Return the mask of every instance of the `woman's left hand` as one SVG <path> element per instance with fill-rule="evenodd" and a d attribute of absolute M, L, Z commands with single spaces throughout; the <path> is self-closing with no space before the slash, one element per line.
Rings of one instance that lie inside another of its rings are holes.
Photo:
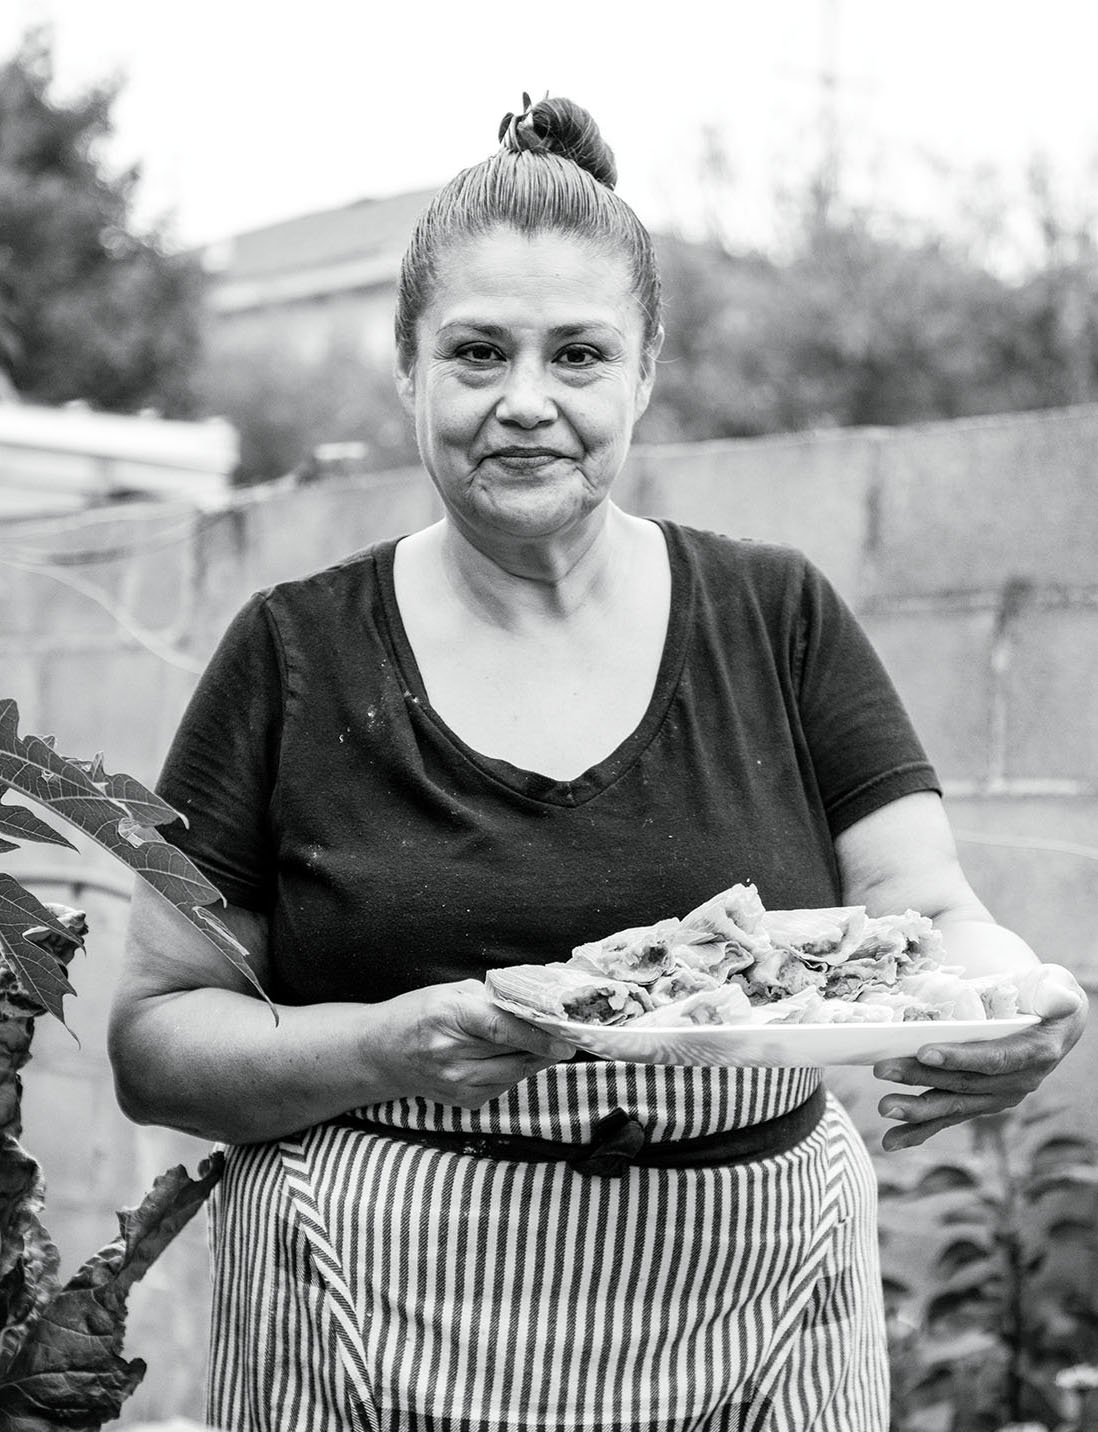
<path fill-rule="evenodd" d="M 1028 972 L 1020 982 L 1019 1011 L 1040 1015 L 1040 1023 L 1004 1037 L 980 1043 L 928 1044 L 914 1057 L 885 1060 L 874 1066 L 874 1074 L 887 1082 L 918 1086 L 926 1091 L 919 1094 L 888 1093 L 878 1105 L 881 1115 L 902 1120 L 904 1126 L 888 1130 L 881 1143 L 886 1151 L 916 1146 L 944 1129 L 977 1116 L 1000 1112 L 1016 1105 L 1056 1067 L 1081 1036 L 1086 1020 L 1087 998 L 1074 976 L 1065 967 L 1045 963 Z"/>

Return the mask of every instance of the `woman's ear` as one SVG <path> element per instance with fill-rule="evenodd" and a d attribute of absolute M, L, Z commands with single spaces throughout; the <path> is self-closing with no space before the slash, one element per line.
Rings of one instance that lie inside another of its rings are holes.
<path fill-rule="evenodd" d="M 664 340 L 664 330 L 661 324 L 650 343 L 646 345 L 641 357 L 640 372 L 640 380 L 637 391 L 634 422 L 639 420 L 647 408 L 650 399 L 656 372 L 656 365 Z"/>
<path fill-rule="evenodd" d="M 415 416 L 415 403 L 414 358 L 409 362 L 407 356 L 398 350 L 394 360 L 394 378 L 398 396 L 402 404 L 411 416 Z"/>

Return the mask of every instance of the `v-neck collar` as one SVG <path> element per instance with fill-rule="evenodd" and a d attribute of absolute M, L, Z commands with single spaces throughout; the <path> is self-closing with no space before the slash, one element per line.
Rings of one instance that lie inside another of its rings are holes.
<path fill-rule="evenodd" d="M 399 539 L 391 539 L 375 548 L 376 567 L 390 644 L 405 687 L 420 713 L 465 761 L 493 781 L 529 799 L 556 806 L 571 807 L 586 803 L 614 784 L 634 765 L 659 731 L 676 690 L 685 660 L 695 597 L 693 571 L 686 557 L 681 537 L 674 523 L 657 521 L 666 541 L 671 577 L 670 609 L 663 649 L 649 703 L 638 725 L 612 752 L 572 780 L 562 780 L 522 768 L 474 749 L 452 730 L 431 704 L 397 603 L 394 579 L 395 550 Z"/>

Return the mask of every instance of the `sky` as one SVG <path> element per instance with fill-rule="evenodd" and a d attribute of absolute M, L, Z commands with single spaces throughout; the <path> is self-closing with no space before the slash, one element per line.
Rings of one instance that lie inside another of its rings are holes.
<path fill-rule="evenodd" d="M 176 243 L 195 246 L 311 210 L 438 184 L 495 148 L 498 120 L 527 92 L 567 94 L 591 110 L 619 159 L 619 190 L 650 225 L 699 233 L 711 222 L 718 193 L 721 230 L 733 243 L 765 242 L 775 223 L 775 191 L 815 171 L 832 133 L 844 189 L 859 201 L 919 215 L 954 201 L 980 165 L 994 172 L 1005 195 L 1021 192 L 1027 164 L 1036 153 L 1048 159 L 1066 209 L 1081 210 L 1098 184 L 1098 5 L 1092 0 L 840 0 L 587 0 L 551 6 L 512 0 L 417 0 L 399 5 L 358 0 L 175 0 L 0 0 L 0 57 L 12 53 L 27 27 L 48 25 L 53 37 L 58 95 L 73 93 L 112 74 L 124 75 L 109 162 L 143 166 L 136 213 L 143 224 L 166 223 Z M 707 132 L 724 160 L 725 178 L 717 187 L 705 178 L 702 157 Z"/>

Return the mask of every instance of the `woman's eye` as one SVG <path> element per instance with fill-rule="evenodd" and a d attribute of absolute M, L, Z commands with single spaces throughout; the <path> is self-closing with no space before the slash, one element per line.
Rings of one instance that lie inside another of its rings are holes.
<path fill-rule="evenodd" d="M 489 343 L 477 342 L 463 345 L 457 352 L 457 356 L 467 361 L 480 365 L 498 361 L 501 356 L 498 349 Z"/>
<path fill-rule="evenodd" d="M 567 367 L 577 368 L 590 366 L 598 362 L 601 355 L 594 349 L 585 345 L 570 345 L 559 353 L 559 360 Z"/>

